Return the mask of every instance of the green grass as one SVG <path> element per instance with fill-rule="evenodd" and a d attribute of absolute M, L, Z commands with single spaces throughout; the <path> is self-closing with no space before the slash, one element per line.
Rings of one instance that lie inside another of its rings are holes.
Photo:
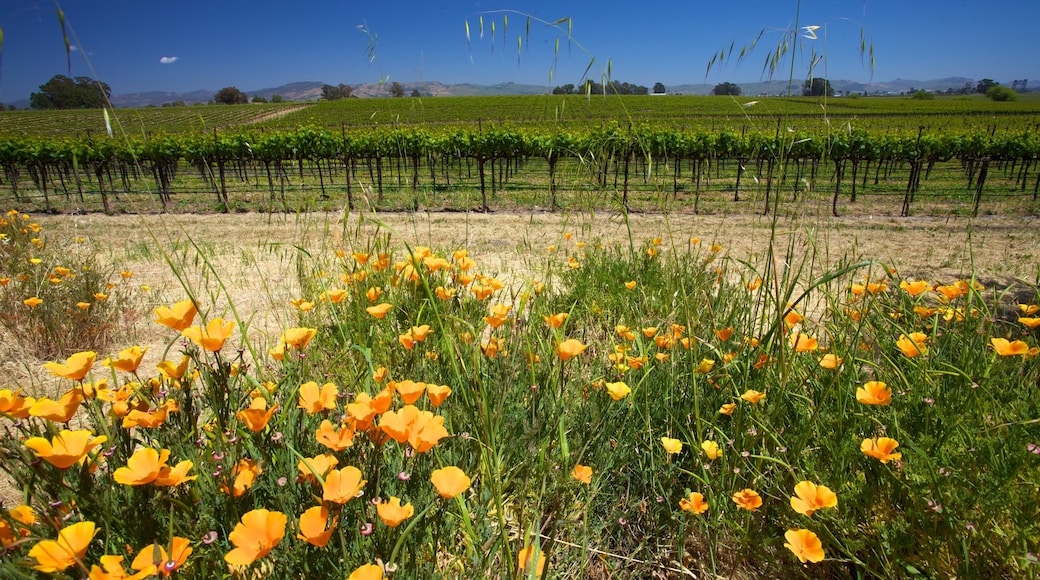
<path fill-rule="evenodd" d="M 518 553 L 535 545 L 547 558 L 549 574 L 560 577 L 681 575 L 816 577 L 1019 577 L 1034 574 L 1039 541 L 1037 401 L 1026 395 L 1040 379 L 1036 332 L 1021 323 L 1019 305 L 1038 304 L 1036 288 L 983 287 L 973 280 L 931 280 L 917 297 L 900 288 L 900 263 L 881 264 L 856 256 L 834 257 L 807 233 L 773 231 L 761 257 L 742 262 L 687 232 L 661 231 L 658 239 L 608 243 L 584 237 L 580 221 L 546 247 L 522 249 L 516 270 L 502 272 L 463 248 L 410 246 L 376 220 L 353 229 L 331 222 L 317 228 L 328 242 L 320 251 L 295 253 L 299 297 L 315 305 L 288 313 L 288 325 L 316 331 L 310 343 L 268 355 L 288 335 L 247 340 L 250 314 L 238 310 L 206 252 L 185 248 L 166 258 L 202 311 L 195 325 L 219 317 L 239 323 L 225 343 L 205 348 L 169 331 L 165 358 L 191 361 L 182 379 L 95 368 L 90 381 L 107 378 L 115 400 L 152 412 L 169 400 L 177 404 L 162 426 L 126 428 L 111 397 L 90 398 L 79 411 L 83 427 L 107 435 L 101 467 L 58 469 L 24 446 L 29 435 L 51 436 L 60 425 L 29 414 L 8 428 L 0 446 L 7 470 L 39 518 L 27 527 L 27 542 L 11 547 L 0 562 L 4 576 L 26 576 L 31 545 L 57 533 L 52 521 L 75 503 L 67 522 L 94 521 L 100 530 L 83 555 L 88 567 L 105 554 L 133 554 L 183 537 L 194 551 L 178 565 L 185 575 L 224 575 L 231 531 L 255 508 L 286 514 L 285 534 L 250 566 L 251 573 L 280 576 L 344 577 L 362 564 L 383 561 L 401 578 L 515 577 Z M 362 472 L 364 496 L 325 505 L 336 518 L 329 547 L 319 549 L 295 538 L 300 514 L 321 502 L 323 487 L 296 469 L 300 459 L 325 453 Z M 189 459 L 196 479 L 171 488 L 117 484 L 114 474 L 141 447 L 170 450 L 170 465 Z M 451 387 L 451 396 L 438 408 L 425 396 L 411 403 L 443 421 L 446 435 L 432 446 L 417 430 L 395 441 L 394 414 L 412 412 L 393 385 L 409 380 Z M 788 530 L 809 529 L 821 542 L 825 560 L 803 566 L 784 545 Z M 827 486 L 838 503 L 804 516 L 789 501 L 802 481 Z M 429 480 L 434 470 L 452 464 L 471 477 L 469 489 L 452 500 L 439 498 Z M 303 383 L 339 387 L 330 409 L 310 413 L 298 404 Z M 399 497 L 415 510 L 398 528 L 383 524 L 372 501 Z M 347 448 L 332 451 L 314 437 L 323 421 L 357 430 Z M 860 451 L 865 439 L 897 439 L 900 458 L 883 462 Z M 239 498 L 224 493 L 246 458 L 262 470 Z M 864 404 L 857 390 L 880 380 L 892 391 L 890 405 Z M 253 431 L 240 412 L 261 398 L 275 412 Z M 1027 353 L 1001 357 L 993 339 L 1024 340 Z M 761 507 L 742 510 L 731 497 L 745 488 L 759 494 Z M 693 491 L 704 495 L 708 511 L 693 515 L 679 506 Z M 912 357 L 897 343 L 915 332 L 928 352 Z M 608 394 L 606 383 L 624 382 L 632 391 L 618 400 Z M 410 347 L 403 338 L 424 325 L 430 333 Z M 385 317 L 376 318 L 366 309 L 377 302 L 392 305 Z M 564 358 L 558 346 L 576 340 L 584 349 Z M 593 470 L 587 485 L 571 475 L 579 464 Z M 393 401 L 372 416 L 367 397 Z M 78 382 L 39 377 L 74 392 Z M 709 459 L 701 445 L 716 442 L 721 454 Z M 666 451 L 664 437 L 683 443 L 678 454 Z M 558 328 L 543 319 L 566 312 Z M 496 291 L 493 276 L 512 281 Z M 830 357 L 841 359 L 833 369 L 820 364 Z M 750 390 L 766 394 L 753 404 Z"/>

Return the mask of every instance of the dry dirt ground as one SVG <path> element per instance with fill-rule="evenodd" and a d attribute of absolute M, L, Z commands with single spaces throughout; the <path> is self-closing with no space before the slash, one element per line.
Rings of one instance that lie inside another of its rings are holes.
<path fill-rule="evenodd" d="M 527 273 L 532 256 L 546 256 L 545 247 L 562 242 L 564 232 L 573 233 L 575 240 L 641 244 L 653 237 L 663 237 L 666 244 L 687 244 L 691 237 L 723 245 L 722 256 L 754 262 L 764 258 L 773 224 L 769 218 L 749 215 L 703 216 L 631 215 L 627 221 L 609 214 L 490 213 L 417 213 L 405 214 L 287 214 L 140 215 L 122 216 L 86 215 L 36 216 L 51 239 L 89 238 L 104 250 L 101 257 L 134 274 L 133 282 L 149 286 L 140 323 L 128 331 L 115 350 L 136 344 L 151 346 L 143 368 L 152 370 L 173 338 L 164 328 L 150 322 L 153 307 L 185 299 L 185 284 L 215 316 L 227 315 L 231 303 L 242 320 L 249 321 L 248 335 L 263 349 L 296 319 L 288 301 L 299 296 L 297 266 L 331 261 L 332 249 L 365 249 L 375 231 L 394 233 L 390 247 L 402 251 L 405 243 L 427 245 L 443 252 L 466 247 L 483 272 L 506 279 Z M 978 277 L 1025 289 L 1035 287 L 1040 269 L 1040 220 L 1033 218 L 986 217 L 969 220 L 962 218 L 844 218 L 781 218 L 775 225 L 781 250 L 793 242 L 796 253 L 816 250 L 820 268 L 846 259 L 872 259 L 899 270 L 900 275 L 948 283 L 974 272 Z M 0 354 L 5 370 L 0 387 L 45 388 L 52 381 L 41 372 L 42 361 L 28 360 L 15 344 L 3 344 Z"/>

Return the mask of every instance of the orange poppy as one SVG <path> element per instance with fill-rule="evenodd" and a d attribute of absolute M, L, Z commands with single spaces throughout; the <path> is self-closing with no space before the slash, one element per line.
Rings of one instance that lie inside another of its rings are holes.
<path fill-rule="evenodd" d="M 119 355 L 116 359 L 109 358 L 105 359 L 102 364 L 106 367 L 125 372 L 132 372 L 136 371 L 148 349 L 147 347 L 143 349 L 139 346 L 134 346 L 120 351 Z"/>
<path fill-rule="evenodd" d="M 790 342 L 791 347 L 795 349 L 795 351 L 801 353 L 815 351 L 819 347 L 817 339 L 809 337 L 809 336 L 801 332 L 796 332 L 791 335 Z"/>
<path fill-rule="evenodd" d="M 426 393 L 433 407 L 436 408 L 443 404 L 446 399 L 451 395 L 452 389 L 446 385 L 442 385 L 428 384 L 426 388 Z"/>
<path fill-rule="evenodd" d="M 879 381 L 868 381 L 862 387 L 858 388 L 856 393 L 857 399 L 860 403 L 871 405 L 889 405 L 891 402 L 892 392 L 887 387 L 886 383 Z"/>
<path fill-rule="evenodd" d="M 388 387 L 397 392 L 405 404 L 411 405 L 423 395 L 426 389 L 426 384 L 422 382 L 418 382 L 410 380 L 405 380 L 401 381 L 388 383 Z"/>
<path fill-rule="evenodd" d="M 76 564 L 82 565 L 82 560 L 93 538 L 98 531 L 94 522 L 86 521 L 69 525 L 60 530 L 56 540 L 42 540 L 36 543 L 28 553 L 29 557 L 36 560 L 34 569 L 49 574 L 63 571 Z"/>
<path fill-rule="evenodd" d="M 321 454 L 314 457 L 301 459 L 298 464 L 299 479 L 306 481 L 317 482 L 319 477 L 324 479 L 325 475 L 338 464 L 338 460 L 335 456 L 328 454 Z"/>
<path fill-rule="evenodd" d="M 395 528 L 400 525 L 403 521 L 411 517 L 414 513 L 414 507 L 409 503 L 402 505 L 399 497 L 391 496 L 388 501 L 382 502 L 376 505 L 377 514 L 384 524 L 391 528 Z"/>
<path fill-rule="evenodd" d="M 225 342 L 231 335 L 235 325 L 235 321 L 228 321 L 226 324 L 222 318 L 214 318 L 205 327 L 197 326 L 188 327 L 181 331 L 181 335 L 207 350 L 213 352 L 217 352 L 221 350 Z"/>
<path fill-rule="evenodd" d="M 552 328 L 556 329 L 560 327 L 568 317 L 570 315 L 566 312 L 563 312 L 550 315 L 543 315 L 543 319 L 546 325 Z"/>
<path fill-rule="evenodd" d="M 365 484 L 367 480 L 362 479 L 362 472 L 354 466 L 347 466 L 339 470 L 330 470 L 326 476 L 323 486 L 323 500 L 340 504 L 344 504 L 354 498 Z"/>
<path fill-rule="evenodd" d="M 26 505 L 22 505 L 6 511 L 11 523 L 17 526 L 17 533 L 12 529 L 10 524 L 7 519 L 0 518 L 0 546 L 7 547 L 22 538 L 30 537 L 33 531 L 28 528 L 35 524 L 37 520 L 35 513 L 31 507 Z"/>
<path fill-rule="evenodd" d="M 1021 340 L 1016 340 L 1012 342 L 1004 338 L 991 338 L 990 343 L 996 353 L 1001 356 L 1027 355 L 1029 351 L 1029 347 L 1027 343 Z"/>
<path fill-rule="evenodd" d="M 166 378 L 172 380 L 180 380 L 186 371 L 191 359 L 189 356 L 183 356 L 179 363 L 174 363 L 171 361 L 165 360 L 157 364 L 157 367 Z"/>
<path fill-rule="evenodd" d="M 825 558 L 825 553 L 822 547 L 822 543 L 815 533 L 806 529 L 790 529 L 784 534 L 787 541 L 784 545 L 803 563 L 807 562 L 817 563 L 821 561 Z"/>
<path fill-rule="evenodd" d="M 355 434 L 355 428 L 351 425 L 341 425 L 338 430 L 331 421 L 327 420 L 323 420 L 315 434 L 317 442 L 334 451 L 341 451 L 353 445 L 353 441 Z"/>
<path fill-rule="evenodd" d="M 39 417 L 57 423 L 65 423 L 69 422 L 83 401 L 84 397 L 81 389 L 73 389 L 65 393 L 58 401 L 47 398 L 41 398 L 36 400 L 27 411 L 30 416 Z"/>
<path fill-rule="evenodd" d="M 308 415 L 314 414 L 326 410 L 332 410 L 336 408 L 336 398 L 339 394 L 338 387 L 334 384 L 330 382 L 325 384 L 319 388 L 316 382 L 311 381 L 301 385 L 299 391 L 298 408 L 304 409 Z"/>
<path fill-rule="evenodd" d="M 287 522 L 287 518 L 285 514 L 264 509 L 256 509 L 243 515 L 241 521 L 228 536 L 229 541 L 236 547 L 224 556 L 225 561 L 232 566 L 246 566 L 267 555 L 283 538 Z"/>
<path fill-rule="evenodd" d="M 124 485 L 135 486 L 143 485 L 153 482 L 159 474 L 160 469 L 165 466 L 170 454 L 170 450 L 164 449 L 160 451 L 149 448 L 137 450 L 127 461 L 127 465 L 116 469 L 113 474 L 113 478 L 116 482 Z"/>
<path fill-rule="evenodd" d="M 221 484 L 220 489 L 222 493 L 229 493 L 235 498 L 243 496 L 248 489 L 252 487 L 256 479 L 263 471 L 257 462 L 251 459 L 245 458 L 237 462 L 230 473 L 235 477 L 230 491 L 224 483 Z"/>
<path fill-rule="evenodd" d="M 157 318 L 154 322 L 168 327 L 176 331 L 180 332 L 190 327 L 197 313 L 196 305 L 191 299 L 178 302 L 171 308 L 163 306 L 156 308 L 154 312 Z"/>
<path fill-rule="evenodd" d="M 741 509 L 753 511 L 762 506 L 762 499 L 760 495 L 749 487 L 733 494 L 731 498 L 734 503 Z"/>
<path fill-rule="evenodd" d="M 23 300 L 23 303 L 31 309 L 32 309 L 39 305 L 43 303 L 43 300 L 38 297 L 34 296 Z"/>
<path fill-rule="evenodd" d="M 790 499 L 791 506 L 797 513 L 810 516 L 818 509 L 836 507 L 838 502 L 836 494 L 825 486 L 815 484 L 809 481 L 801 481 L 795 487 L 795 496 Z"/>
<path fill-rule="evenodd" d="M 288 328 L 281 337 L 284 344 L 293 348 L 300 349 L 305 348 L 317 333 L 317 329 L 302 327 Z"/>
<path fill-rule="evenodd" d="M 557 345 L 556 352 L 562 361 L 566 361 L 573 357 L 580 355 L 586 349 L 586 345 L 575 339 L 567 339 Z"/>
<path fill-rule="evenodd" d="M 366 312 L 372 316 L 378 319 L 383 319 L 387 314 L 393 307 L 393 305 L 388 303 L 382 303 L 375 306 L 367 307 Z"/>
<path fill-rule="evenodd" d="M 863 439 L 861 446 L 861 450 L 864 454 L 878 459 L 883 463 L 888 463 L 889 461 L 901 459 L 901 452 L 893 452 L 899 444 L 895 439 L 884 437 L 870 439 Z"/>
<path fill-rule="evenodd" d="M 756 404 L 767 396 L 763 393 L 755 390 L 748 390 L 743 394 L 741 395 L 741 399 L 745 400 L 752 404 Z"/>
<path fill-rule="evenodd" d="M 709 504 L 704 500 L 704 496 L 698 492 L 691 492 L 688 498 L 681 498 L 679 502 L 680 509 L 696 514 L 701 514 L 708 510 Z"/>
<path fill-rule="evenodd" d="M 928 353 L 928 349 L 925 343 L 929 336 L 920 332 L 913 332 L 909 335 L 901 334 L 896 344 L 899 349 L 906 357 L 911 358 Z"/>
<path fill-rule="evenodd" d="M 1035 329 L 1040 328 L 1040 317 L 1019 317 L 1018 322 L 1031 329 Z"/>
<path fill-rule="evenodd" d="M 914 281 L 902 280 L 899 287 L 912 297 L 916 297 L 929 289 L 930 286 L 928 282 L 922 280 Z"/>
<path fill-rule="evenodd" d="M 631 393 L 631 389 L 624 381 L 620 381 L 616 382 L 610 382 L 605 384 L 605 387 L 609 396 L 616 401 L 623 399 Z"/>
<path fill-rule="evenodd" d="M 821 367 L 829 370 L 834 370 L 840 367 L 843 363 L 843 359 L 838 357 L 832 353 L 827 353 L 820 359 L 819 364 Z"/>
<path fill-rule="evenodd" d="M 23 419 L 29 416 L 30 408 L 35 404 L 36 400 L 31 397 L 22 397 L 20 390 L 12 392 L 10 389 L 0 389 L 0 413 L 6 414 L 15 419 Z"/>
<path fill-rule="evenodd" d="M 591 467 L 580 464 L 576 464 L 572 472 L 572 477 L 582 483 L 587 484 L 591 484 L 591 480 L 593 472 Z"/>
<path fill-rule="evenodd" d="M 309 508 L 299 517 L 299 532 L 297 538 L 317 547 L 325 547 L 329 541 L 338 521 L 338 516 L 332 517 L 330 522 L 329 510 L 323 505 Z"/>
<path fill-rule="evenodd" d="M 79 430 L 75 431 L 63 430 L 57 434 L 50 440 L 40 437 L 33 437 L 25 441 L 24 445 L 34 451 L 36 455 L 59 469 L 66 469 L 85 460 L 89 452 L 99 445 L 107 440 L 107 436 L 95 436 L 90 430 Z"/>
<path fill-rule="evenodd" d="M 431 474 L 431 480 L 439 496 L 446 499 L 450 499 L 469 489 L 472 480 L 459 468 L 454 466 L 448 466 L 435 470 Z"/>
<path fill-rule="evenodd" d="M 53 362 L 49 362 L 44 365 L 46 369 L 56 376 L 76 381 L 81 381 L 87 374 L 90 370 L 96 358 L 96 353 L 92 351 L 84 351 L 75 353 L 67 358 L 64 364 Z"/>
<path fill-rule="evenodd" d="M 532 574 L 538 577 L 542 577 L 546 563 L 546 558 L 544 553 L 538 546 L 532 545 L 521 550 L 518 554 L 518 571 L 523 574 L 523 577 L 528 577 Z"/>
<path fill-rule="evenodd" d="M 346 580 L 383 580 L 384 576 L 382 567 L 376 564 L 366 564 L 359 567 L 352 572 Z"/>
<path fill-rule="evenodd" d="M 732 415 L 736 407 L 736 403 L 728 403 L 722 405 L 719 410 L 720 414 L 728 415 Z"/>
<path fill-rule="evenodd" d="M 264 429 L 275 412 L 279 409 L 279 405 L 275 405 L 269 409 L 267 407 L 267 401 L 262 397 L 258 397 L 252 400 L 249 408 L 238 412 L 236 415 L 245 425 L 250 430 L 254 432 L 258 432 Z"/>
<path fill-rule="evenodd" d="M 154 543 L 140 550 L 130 566 L 139 573 L 135 577 L 147 577 L 159 575 L 167 577 L 181 567 L 193 551 L 189 540 L 185 538 L 174 536 L 171 541 L 169 554 L 162 544 Z"/>

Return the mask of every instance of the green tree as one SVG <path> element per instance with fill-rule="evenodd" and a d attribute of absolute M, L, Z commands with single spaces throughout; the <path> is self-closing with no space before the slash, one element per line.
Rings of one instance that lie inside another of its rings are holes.
<path fill-rule="evenodd" d="M 410 97 L 417 98 L 422 96 L 419 90 L 414 88 L 410 94 Z"/>
<path fill-rule="evenodd" d="M 266 98 L 262 96 L 253 96 L 251 100 L 252 103 L 266 103 L 268 102 Z"/>
<path fill-rule="evenodd" d="M 282 103 L 284 100 L 282 96 L 283 95 L 276 94 L 271 97 L 271 103 Z"/>
<path fill-rule="evenodd" d="M 105 107 L 112 89 L 105 83 L 83 76 L 72 78 L 62 75 L 55 75 L 46 83 L 40 86 L 40 92 L 30 94 L 30 106 L 34 109 L 80 109 L 101 108 Z"/>
<path fill-rule="evenodd" d="M 989 78 L 984 78 L 977 83 L 975 88 L 975 92 L 981 94 L 986 94 L 993 87 L 1000 84 Z"/>
<path fill-rule="evenodd" d="M 327 84 L 322 86 L 322 93 L 321 100 L 331 101 L 345 98 L 349 98 L 353 96 L 353 87 L 342 83 L 336 86 Z"/>
<path fill-rule="evenodd" d="M 245 104 L 249 102 L 249 97 L 244 93 L 235 87 L 232 86 L 223 88 L 216 93 L 213 100 L 218 104 L 226 104 L 230 105 L 237 104 Z"/>
<path fill-rule="evenodd" d="M 666 87 L 660 82 L 658 82 L 653 85 L 652 93 L 657 94 L 662 94 L 666 93 Z"/>
<path fill-rule="evenodd" d="M 389 91 L 391 97 L 403 97 L 405 94 L 405 89 L 399 82 L 395 81 L 390 84 Z"/>
<path fill-rule="evenodd" d="M 812 96 L 816 97 L 821 96 L 832 96 L 836 93 L 827 79 L 820 77 L 815 77 L 805 81 L 802 92 L 803 96 Z"/>
<path fill-rule="evenodd" d="M 574 94 L 577 92 L 574 84 L 567 83 L 561 86 L 554 87 L 551 94 Z"/>
<path fill-rule="evenodd" d="M 1009 87 L 998 85 L 991 86 L 985 93 L 987 97 L 994 101 L 1013 101 L 1017 99 L 1018 93 Z"/>
<path fill-rule="evenodd" d="M 734 83 L 726 82 L 715 85 L 712 91 L 713 95 L 741 96 L 742 90 L 740 86 Z"/>

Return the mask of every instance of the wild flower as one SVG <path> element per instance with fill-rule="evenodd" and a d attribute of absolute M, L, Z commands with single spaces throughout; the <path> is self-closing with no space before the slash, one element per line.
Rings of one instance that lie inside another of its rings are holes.
<path fill-rule="evenodd" d="M 76 381 L 81 381 L 89 372 L 97 356 L 95 352 L 91 351 L 84 351 L 75 353 L 68 357 L 65 363 L 48 362 L 44 365 L 46 369 L 56 376 Z"/>
<path fill-rule="evenodd" d="M 899 452 L 893 452 L 899 444 L 897 440 L 886 437 L 867 439 L 862 440 L 861 449 L 862 453 L 871 457 L 877 458 L 882 463 L 887 463 L 894 460 L 900 460 L 903 455 Z"/>
<path fill-rule="evenodd" d="M 32 568 L 45 573 L 51 574 L 63 571 L 82 562 L 91 541 L 98 531 L 94 522 L 84 521 L 67 526 L 61 529 L 56 540 L 42 540 L 36 543 L 28 553 L 28 557 L 36 561 Z"/>
<path fill-rule="evenodd" d="M 822 543 L 816 534 L 810 530 L 802 529 L 790 529 L 785 534 L 786 541 L 784 545 L 803 563 L 807 562 L 817 563 L 825 559 L 825 553 L 822 547 Z"/>
<path fill-rule="evenodd" d="M 919 332 L 913 332 L 909 335 L 901 334 L 896 343 L 897 347 L 906 357 L 911 358 L 915 357 L 919 355 L 927 354 L 928 350 L 926 343 L 929 335 Z"/>
<path fill-rule="evenodd" d="M 59 469 L 67 469 L 75 464 L 85 462 L 88 458 L 88 454 L 108 438 L 104 435 L 96 436 L 90 430 L 80 430 L 74 431 L 62 430 L 50 440 L 40 437 L 33 437 L 25 440 L 23 444 L 34 452 L 37 456 Z"/>
<path fill-rule="evenodd" d="M 681 452 L 683 445 L 681 441 L 677 439 L 673 438 L 665 437 L 661 437 L 660 441 L 665 450 L 669 454 L 677 454 Z"/>
<path fill-rule="evenodd" d="M 279 544 L 284 536 L 287 519 L 286 515 L 282 513 L 265 509 L 255 509 L 244 514 L 239 522 L 227 538 L 235 547 L 224 556 L 225 561 L 232 566 L 246 566 L 264 557 L 275 547 Z"/>
<path fill-rule="evenodd" d="M 381 502 L 376 506 L 377 514 L 383 523 L 389 527 L 394 528 L 398 526 L 405 520 L 411 517 L 414 513 L 414 507 L 409 503 L 401 504 L 401 499 L 392 495 L 387 501 Z"/>
<path fill-rule="evenodd" d="M 709 508 L 709 504 L 704 500 L 704 496 L 698 492 L 691 492 L 687 498 L 681 498 L 679 502 L 680 509 L 697 515 L 706 512 Z"/>
<path fill-rule="evenodd" d="M 591 484 L 593 472 L 592 467 L 580 464 L 576 464 L 572 472 L 572 476 L 578 481 L 585 484 Z"/>
<path fill-rule="evenodd" d="M 431 474 L 431 481 L 440 497 L 447 499 L 453 498 L 459 494 L 464 492 L 470 488 L 471 480 L 462 470 L 454 466 L 447 466 L 433 471 Z"/>
<path fill-rule="evenodd" d="M 867 381 L 863 386 L 858 388 L 856 394 L 857 400 L 861 403 L 869 405 L 889 405 L 891 402 L 892 393 L 885 383 L 880 381 Z"/>
<path fill-rule="evenodd" d="M 753 511 L 761 507 L 763 502 L 761 497 L 755 490 L 748 488 L 742 490 L 735 493 L 731 496 L 732 501 L 736 504 L 738 508 Z"/>
<path fill-rule="evenodd" d="M 837 506 L 837 495 L 825 486 L 815 484 L 809 481 L 801 481 L 795 487 L 795 496 L 790 499 L 791 507 L 798 513 L 807 516 L 812 516 L 815 511 L 824 508 L 833 508 Z"/>

